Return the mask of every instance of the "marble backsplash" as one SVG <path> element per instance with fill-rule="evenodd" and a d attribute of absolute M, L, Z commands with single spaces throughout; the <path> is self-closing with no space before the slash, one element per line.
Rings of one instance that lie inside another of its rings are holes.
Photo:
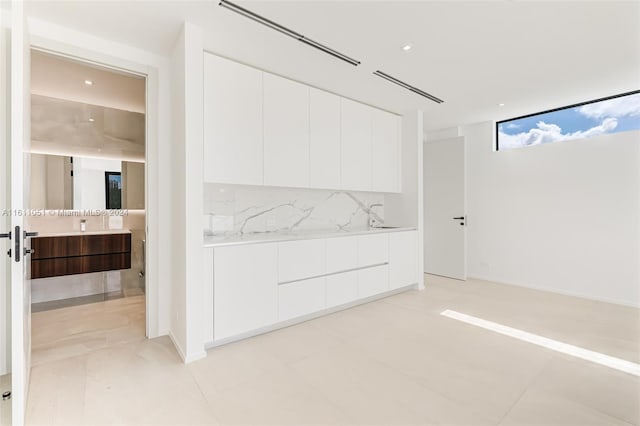
<path fill-rule="evenodd" d="M 380 224 L 384 223 L 384 195 L 375 193 L 322 190 L 314 190 L 223 185 L 217 184 L 204 184 L 204 221 L 203 226 L 205 235 L 226 235 L 273 232 L 284 232 L 298 230 L 336 230 L 366 228 L 369 223 L 369 215 Z"/>

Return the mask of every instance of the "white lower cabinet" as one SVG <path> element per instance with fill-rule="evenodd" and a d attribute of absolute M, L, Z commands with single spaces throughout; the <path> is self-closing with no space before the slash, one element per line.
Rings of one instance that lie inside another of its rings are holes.
<path fill-rule="evenodd" d="M 389 235 L 390 242 L 389 259 L 389 275 L 390 289 L 394 289 L 414 284 L 418 282 L 418 269 L 417 236 L 417 231 L 408 231 L 406 232 L 396 232 Z"/>
<path fill-rule="evenodd" d="M 332 275 L 326 277 L 326 307 L 329 308 L 348 303 L 358 299 L 358 272 L 356 271 L 349 272 Z"/>
<path fill-rule="evenodd" d="M 389 233 L 380 233 L 378 234 L 358 236 L 358 267 L 365 267 L 387 263 L 389 259 Z"/>
<path fill-rule="evenodd" d="M 308 240 L 303 240 L 278 243 L 278 283 L 284 283 L 319 276 L 325 273 L 325 239 L 312 239 Z"/>
<path fill-rule="evenodd" d="M 203 259 L 203 277 L 205 284 L 203 294 L 203 310 L 205 319 L 203 322 L 204 341 L 208 343 L 214 340 L 214 293 L 214 288 L 213 284 L 214 280 L 214 275 L 213 271 L 214 265 L 214 248 L 204 248 Z"/>
<path fill-rule="evenodd" d="M 278 320 L 283 321 L 315 312 L 325 308 L 325 278 L 322 277 L 285 284 L 278 285 Z"/>
<path fill-rule="evenodd" d="M 389 290 L 389 284 L 388 265 L 383 265 L 381 266 L 374 267 L 358 270 L 358 298 L 365 298 L 379 294 Z"/>
<path fill-rule="evenodd" d="M 348 236 L 346 237 L 328 238 L 326 241 L 326 274 L 356 269 L 358 265 L 358 236 Z"/>
<path fill-rule="evenodd" d="M 208 283 L 213 281 L 213 286 L 205 291 L 204 310 L 208 321 L 213 320 L 213 327 L 204 326 L 205 342 L 229 339 L 286 321 L 385 293 L 391 290 L 408 286 L 418 282 L 417 231 L 402 231 L 367 235 L 312 239 L 275 243 L 261 243 L 205 249 L 203 271 Z"/>
<path fill-rule="evenodd" d="M 277 266 L 277 244 L 251 244 L 247 245 L 215 248 L 213 273 L 214 277 L 214 340 L 219 340 L 273 324 L 277 321 L 278 292 L 277 279 L 278 275 Z"/>

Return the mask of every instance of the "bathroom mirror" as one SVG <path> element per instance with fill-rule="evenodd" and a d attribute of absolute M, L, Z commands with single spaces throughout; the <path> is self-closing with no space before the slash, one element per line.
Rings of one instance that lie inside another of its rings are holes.
<path fill-rule="evenodd" d="M 75 157 L 31 153 L 31 209 L 60 210 L 145 209 L 145 163 L 75 156 Z"/>

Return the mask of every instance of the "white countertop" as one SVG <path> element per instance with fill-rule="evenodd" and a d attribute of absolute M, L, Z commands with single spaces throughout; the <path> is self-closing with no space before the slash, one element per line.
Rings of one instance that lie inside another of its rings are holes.
<path fill-rule="evenodd" d="M 370 228 L 335 231 L 334 230 L 316 231 L 267 232 L 263 233 L 256 233 L 237 235 L 217 235 L 204 237 L 204 247 L 216 247 L 256 243 L 279 242 L 297 240 L 327 238 L 384 233 L 398 232 L 415 230 L 417 228 L 411 227 L 400 227 L 396 228 Z"/>
<path fill-rule="evenodd" d="M 83 231 L 76 231 L 53 233 L 39 233 L 37 237 L 51 237 L 66 236 L 89 235 L 94 235 L 117 234 L 131 234 L 131 231 L 127 229 L 111 229 L 109 230 L 105 230 Z"/>

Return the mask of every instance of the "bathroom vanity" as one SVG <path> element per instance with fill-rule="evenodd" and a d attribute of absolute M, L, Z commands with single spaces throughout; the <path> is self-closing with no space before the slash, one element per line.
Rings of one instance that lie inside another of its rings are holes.
<path fill-rule="evenodd" d="M 31 238 L 31 249 L 33 250 L 31 260 L 31 275 L 32 279 L 125 269 L 131 268 L 131 231 L 118 230 L 118 231 L 79 232 L 63 234 L 58 234 L 35 237 Z"/>

